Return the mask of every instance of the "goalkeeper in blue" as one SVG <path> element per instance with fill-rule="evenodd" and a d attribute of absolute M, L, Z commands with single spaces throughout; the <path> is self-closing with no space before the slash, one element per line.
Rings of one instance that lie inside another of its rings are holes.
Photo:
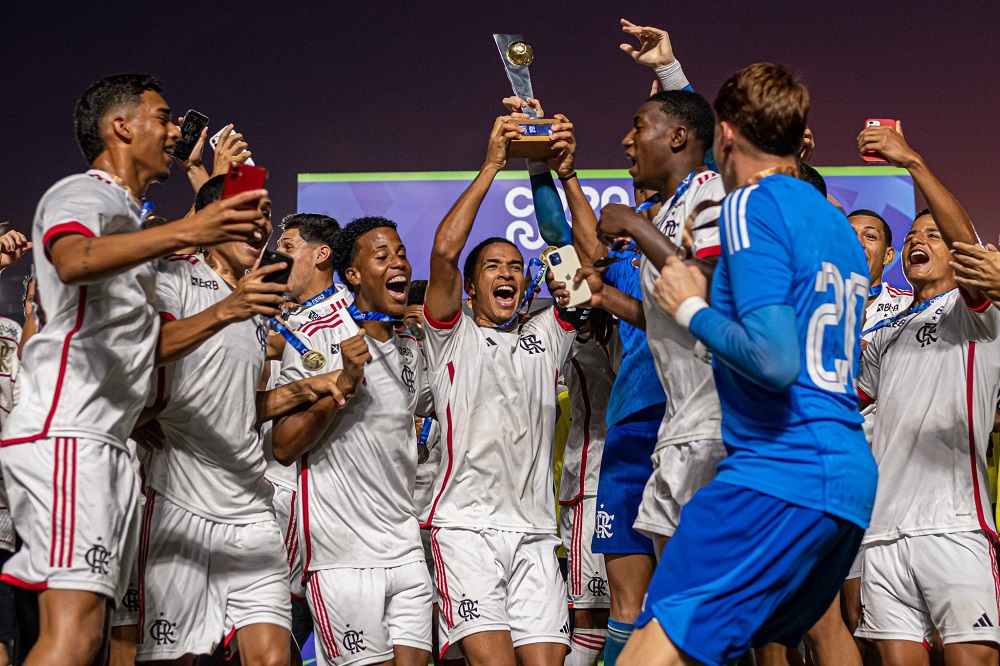
<path fill-rule="evenodd" d="M 868 292 L 868 266 L 848 220 L 811 185 L 796 178 L 795 158 L 805 133 L 809 102 L 808 89 L 786 68 L 764 62 L 743 69 L 725 82 L 714 103 L 716 118 L 714 154 L 727 191 L 719 221 L 722 253 L 711 283 L 710 306 L 704 275 L 671 257 L 657 281 L 656 300 L 712 352 L 714 373 L 722 409 L 722 434 L 729 456 L 719 464 L 717 477 L 694 495 L 681 514 L 679 527 L 664 551 L 634 633 L 619 660 L 619 666 L 691 664 L 731 665 L 750 649 L 773 641 L 794 647 L 828 608 L 846 577 L 870 518 L 876 490 L 877 468 L 862 431 L 856 388 L 860 349 L 859 328 Z"/>

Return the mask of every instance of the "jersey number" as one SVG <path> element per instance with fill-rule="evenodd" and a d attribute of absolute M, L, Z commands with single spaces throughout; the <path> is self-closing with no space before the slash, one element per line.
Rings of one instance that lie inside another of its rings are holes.
<path fill-rule="evenodd" d="M 858 329 L 858 310 L 855 297 L 862 305 L 867 298 L 869 279 L 854 272 L 845 281 L 836 265 L 823 261 L 822 268 L 816 275 L 815 292 L 826 292 L 832 287 L 834 294 L 834 302 L 821 305 L 813 313 L 809 322 L 806 345 L 806 361 L 809 377 L 819 388 L 838 393 L 848 393 L 849 384 L 852 393 L 856 374 L 854 350 Z M 824 338 L 827 327 L 838 327 L 843 321 L 843 349 L 835 351 L 834 367 L 830 369 L 824 366 Z"/>

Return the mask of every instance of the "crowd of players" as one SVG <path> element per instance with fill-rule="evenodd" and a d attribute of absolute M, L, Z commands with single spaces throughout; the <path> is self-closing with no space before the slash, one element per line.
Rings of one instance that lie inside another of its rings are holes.
<path fill-rule="evenodd" d="M 318 664 L 593 666 L 677 664 L 998 664 L 1000 585 L 987 459 L 1000 387 L 1000 252 L 981 244 L 965 211 L 894 127 L 867 127 L 857 145 L 908 171 L 927 204 L 902 241 L 902 266 L 912 291 L 881 278 L 895 255 L 890 227 L 874 210 L 843 211 L 810 166 L 809 92 L 787 68 L 765 63 L 748 66 L 727 80 L 712 104 L 692 90 L 663 30 L 622 23 L 639 47 L 621 46 L 636 62 L 654 68 L 661 88 L 639 106 L 624 142 L 639 205 L 592 208 L 576 176 L 574 125 L 562 115 L 552 127 L 553 160 L 529 162 L 540 232 L 552 245 L 573 244 L 583 266 L 571 284 L 562 283 L 504 238 L 487 238 L 465 253 L 480 206 L 519 135 L 525 106 L 543 115 L 539 101 L 508 98 L 491 131 L 485 164 L 436 229 L 428 279 L 415 281 L 394 221 L 371 215 L 342 226 L 329 216 L 304 212 L 284 218 L 276 249 L 294 260 L 283 282 L 267 279 L 290 267 L 260 262 L 272 234 L 269 194 L 261 189 L 223 198 L 225 171 L 251 155 L 242 136 L 229 126 L 215 152 L 213 177 L 201 164 L 206 132 L 183 167 L 197 194 L 190 214 L 172 223 L 157 217 L 144 198 L 150 184 L 167 179 L 179 130 L 155 78 L 129 75 L 107 77 L 85 91 L 76 108 L 76 133 L 90 170 L 55 183 L 39 203 L 30 239 L 13 230 L 0 237 L 0 269 L 34 249 L 24 328 L 0 321 L 0 461 L 7 498 L 0 502 L 0 551 L 4 552 L 0 664 L 211 663 L 221 658 L 249 665 L 300 664 L 299 645 L 313 632 Z M 572 417 L 556 485 L 553 446 L 560 409 Z M 541 279 L 546 279 L 555 306 L 526 314 Z M 587 304 L 568 308 L 571 293 L 585 281 L 592 294 Z M 554 192 L 554 171 L 574 222 L 569 227 Z"/>

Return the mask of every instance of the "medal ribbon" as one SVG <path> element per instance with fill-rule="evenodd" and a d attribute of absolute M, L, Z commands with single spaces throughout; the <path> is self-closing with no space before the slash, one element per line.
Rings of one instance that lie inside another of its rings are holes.
<path fill-rule="evenodd" d="M 873 298 L 879 295 L 882 292 L 883 286 L 880 282 L 880 284 L 870 287 L 868 294 L 869 299 Z"/>
<path fill-rule="evenodd" d="M 426 446 L 434 420 L 430 417 L 424 417 L 422 428 L 418 442 L 418 447 L 422 446 Z"/>
<path fill-rule="evenodd" d="M 546 267 L 544 263 L 536 258 L 532 258 L 529 263 L 525 273 L 530 276 L 531 267 L 539 267 L 538 271 L 532 280 L 529 287 L 525 292 L 520 303 L 512 316 L 497 328 L 504 329 L 511 325 L 518 317 L 521 313 L 521 311 L 533 298 L 535 289 L 539 286 L 546 273 Z"/>
<path fill-rule="evenodd" d="M 149 215 L 153 212 L 155 207 L 155 205 L 144 197 L 140 200 L 142 205 L 140 215 L 140 224 L 145 222 Z"/>
<path fill-rule="evenodd" d="M 871 327 L 861 332 L 861 336 L 863 337 L 882 328 L 892 325 L 908 317 L 919 313 L 930 307 L 933 303 L 949 293 L 948 291 L 935 296 L 928 300 L 900 314 L 893 317 L 881 320 Z"/>
<path fill-rule="evenodd" d="M 336 292 L 336 284 L 330 284 L 332 285 L 319 294 L 307 300 L 300 304 L 300 308 L 306 308 L 326 300 Z"/>
<path fill-rule="evenodd" d="M 353 303 L 347 307 L 348 314 L 356 321 L 371 321 L 387 323 L 397 322 L 401 320 L 385 314 L 377 312 L 361 311 Z"/>
<path fill-rule="evenodd" d="M 277 332 L 302 356 L 306 354 L 310 351 L 306 345 L 290 330 L 283 324 L 275 318 L 269 318 L 270 327 Z M 321 302 L 329 298 L 336 290 L 336 284 L 330 284 L 332 285 L 319 294 L 303 302 L 300 307 L 305 308 Z"/>

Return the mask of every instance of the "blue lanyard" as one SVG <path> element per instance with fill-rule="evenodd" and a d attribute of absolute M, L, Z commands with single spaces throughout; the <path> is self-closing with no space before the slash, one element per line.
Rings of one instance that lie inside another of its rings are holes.
<path fill-rule="evenodd" d="M 521 313 L 521 311 L 529 302 L 533 297 L 535 289 L 539 286 L 546 273 L 547 268 L 538 258 L 532 258 L 529 262 L 527 273 L 529 276 L 531 267 L 539 267 L 538 271 L 532 280 L 529 287 L 525 292 L 520 303 L 512 316 L 497 328 L 504 329 L 511 325 L 518 317 Z"/>
<path fill-rule="evenodd" d="M 881 320 L 871 327 L 866 330 L 862 331 L 861 336 L 863 337 L 882 328 L 892 325 L 912 315 L 918 314 L 930 307 L 933 303 L 949 293 L 948 291 L 935 296 L 928 300 L 900 314 L 893 317 Z"/>
<path fill-rule="evenodd" d="M 347 307 L 348 314 L 356 321 L 370 321 L 388 323 L 401 321 L 399 319 L 382 313 L 376 312 L 361 311 L 353 303 Z"/>
<path fill-rule="evenodd" d="M 419 437 L 418 446 L 426 446 L 434 420 L 430 417 L 425 417 L 423 421 L 422 429 Z"/>
<path fill-rule="evenodd" d="M 880 284 L 870 287 L 868 294 L 869 299 L 873 298 L 877 296 L 881 293 L 884 285 L 880 283 Z"/>
<path fill-rule="evenodd" d="M 148 200 L 144 196 L 141 200 L 142 206 L 140 216 L 140 224 L 145 222 L 148 217 L 154 210 L 154 204 Z"/>
<path fill-rule="evenodd" d="M 319 294 L 299 304 L 301 308 L 306 308 L 326 300 L 336 292 L 336 284 L 330 284 L 332 285 Z"/>
<path fill-rule="evenodd" d="M 300 355 L 304 355 L 310 351 L 302 341 L 290 330 L 275 318 L 271 318 L 269 321 L 271 328 L 280 334 Z M 309 307 L 326 300 L 336 291 L 336 284 L 330 284 L 332 285 L 319 294 L 303 302 L 300 306 L 302 308 Z"/>

